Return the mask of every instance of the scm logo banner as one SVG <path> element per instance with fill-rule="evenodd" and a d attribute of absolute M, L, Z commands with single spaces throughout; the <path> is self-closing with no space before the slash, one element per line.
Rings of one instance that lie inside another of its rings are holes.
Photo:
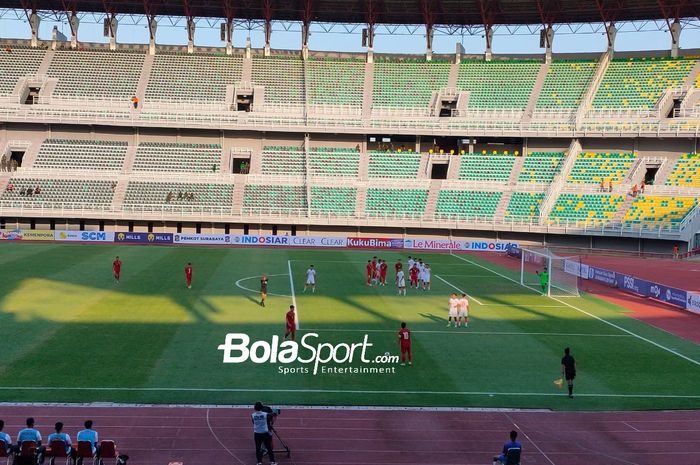
<path fill-rule="evenodd" d="M 115 236 L 114 232 L 94 231 L 55 231 L 54 236 L 54 240 L 59 241 L 95 242 L 114 242 Z"/>

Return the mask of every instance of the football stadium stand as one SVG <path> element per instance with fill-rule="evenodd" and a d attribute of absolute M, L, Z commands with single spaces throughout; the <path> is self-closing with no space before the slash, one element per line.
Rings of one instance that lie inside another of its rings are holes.
<path fill-rule="evenodd" d="M 39 48 L 32 48 L 14 45 L 11 47 L 4 47 L 0 48 L 0 76 L 3 76 L 0 80 L 0 95 L 8 95 L 12 93 L 19 78 L 36 74 L 47 50 Z"/>
<path fill-rule="evenodd" d="M 133 167 L 133 171 L 180 172 L 210 172 L 218 170 L 221 156 L 221 146 L 217 144 L 166 143 L 150 142 L 139 144 Z"/>
<path fill-rule="evenodd" d="M 52 204 L 61 209 L 105 207 L 111 207 L 113 195 L 113 181 L 103 180 L 86 180 L 43 178 L 13 178 L 7 183 L 14 186 L 12 191 L 5 190 L 0 197 L 1 205 L 6 206 L 18 206 L 24 208 L 51 208 Z M 30 194 L 26 192 L 31 189 L 35 192 Z M 35 193 L 37 186 L 41 193 Z"/>
<path fill-rule="evenodd" d="M 233 186 L 229 184 L 170 182 L 130 181 L 127 187 L 124 202 L 125 210 L 135 209 L 164 210 L 176 208 L 183 209 L 189 207 L 206 207 L 227 208 L 230 213 Z"/>
<path fill-rule="evenodd" d="M 250 184 L 245 186 L 243 205 L 244 210 L 265 213 L 278 213 L 297 214 L 306 212 L 307 207 L 306 190 L 303 186 L 287 185 L 254 185 Z"/>
<path fill-rule="evenodd" d="M 466 180 L 491 181 L 506 182 L 509 178 L 515 162 L 515 155 L 500 153 L 495 155 L 471 154 L 461 156 L 461 163 L 459 173 L 459 179 Z"/>
<path fill-rule="evenodd" d="M 569 183 L 579 183 L 598 184 L 602 181 L 606 183 L 610 182 L 617 183 L 621 182 L 633 164 L 635 157 L 635 153 L 612 153 L 586 152 L 579 155 L 575 162 L 568 179 Z"/>
<path fill-rule="evenodd" d="M 377 216 L 400 216 L 404 215 L 413 216 L 417 216 L 423 213 L 426 207 L 428 191 L 423 189 L 383 188 L 368 188 L 367 193 L 365 211 L 368 215 Z"/>
<path fill-rule="evenodd" d="M 593 102 L 593 107 L 608 109 L 628 108 L 647 109 L 653 108 L 664 90 L 681 87 L 697 61 L 696 59 L 684 58 L 673 59 L 669 58 L 649 58 L 635 59 L 620 58 L 612 60 L 602 81 Z"/>
<path fill-rule="evenodd" d="M 159 53 L 154 58 L 151 72 L 146 91 L 146 100 L 185 101 L 197 101 L 217 103 L 224 103 L 226 92 L 226 86 L 235 84 L 241 80 L 243 57 L 217 54 Z"/>
<path fill-rule="evenodd" d="M 262 168 L 262 174 L 273 175 L 303 175 L 306 170 L 306 159 L 304 150 L 298 147 L 282 146 L 264 146 L 261 156 Z"/>
<path fill-rule="evenodd" d="M 488 219 L 493 218 L 502 195 L 500 192 L 472 191 L 442 190 L 439 193 L 436 208 L 436 215 L 458 218 L 477 218 Z"/>
<path fill-rule="evenodd" d="M 368 172 L 370 178 L 416 178 L 420 167 L 421 153 L 395 152 L 391 152 L 371 151 L 369 154 L 369 161 Z"/>
<path fill-rule="evenodd" d="M 66 98 L 79 97 L 88 97 L 98 99 L 122 99 L 126 101 L 136 93 L 137 87 L 142 70 L 145 54 L 137 52 L 112 52 L 104 50 L 86 50 L 57 50 L 49 67 L 47 73 L 49 77 L 58 79 L 53 96 Z"/>
<path fill-rule="evenodd" d="M 354 215 L 356 208 L 357 189 L 349 187 L 331 187 L 313 186 L 311 190 L 310 208 L 312 214 L 328 214 L 340 216 L 350 216 Z"/>
<path fill-rule="evenodd" d="M 463 60 L 460 65 L 457 84 L 459 88 L 470 93 L 468 104 L 470 108 L 511 108 L 524 109 L 527 105 L 529 99 L 542 63 L 536 60 L 502 60 L 489 62 L 481 60 Z"/>
<path fill-rule="evenodd" d="M 254 85 L 263 85 L 265 89 L 265 104 L 292 105 L 304 106 L 306 97 L 304 75 L 304 64 L 299 58 L 290 56 L 273 56 L 267 57 L 252 57 L 252 81 Z"/>
<path fill-rule="evenodd" d="M 311 58 L 306 63 L 308 75 L 308 100 L 310 104 L 351 106 L 361 107 L 363 102 L 365 67 L 364 62 L 356 59 L 341 60 L 336 58 Z"/>
<path fill-rule="evenodd" d="M 128 146 L 126 142 L 82 140 L 54 139 L 47 139 L 42 144 L 33 166 L 35 168 L 79 170 L 77 169 L 103 170 L 121 170 L 125 160 Z"/>
<path fill-rule="evenodd" d="M 506 220 L 513 220 L 532 219 L 539 216 L 539 209 L 544 197 L 544 193 L 528 192 L 514 192 L 512 195 L 505 214 Z"/>
<path fill-rule="evenodd" d="M 625 198 L 620 195 L 592 194 L 585 194 L 563 193 L 558 198 L 549 216 L 554 220 L 558 220 L 566 222 L 572 222 L 578 224 L 603 225 L 610 222 Z"/>
<path fill-rule="evenodd" d="M 666 184 L 671 186 L 700 187 L 700 154 L 694 153 L 688 153 L 682 155 L 678 160 L 675 165 L 672 172 L 666 180 Z"/>
<path fill-rule="evenodd" d="M 379 59 L 374 65 L 373 104 L 377 107 L 427 107 L 434 92 L 447 86 L 451 64 L 446 61 L 436 61 L 428 62 L 418 59 L 395 60 L 391 59 Z"/>
<path fill-rule="evenodd" d="M 351 149 L 327 147 L 317 147 L 309 149 L 309 174 L 317 176 L 344 177 L 358 177 L 360 158 L 360 151 L 355 149 Z"/>
<path fill-rule="evenodd" d="M 537 109 L 573 109 L 578 107 L 584 94 L 590 85 L 598 65 L 598 61 L 582 60 L 566 60 L 562 61 L 555 61 L 550 65 L 536 104 Z"/>
<path fill-rule="evenodd" d="M 561 165 L 564 158 L 564 152 L 532 152 L 525 157 L 522 169 L 518 177 L 518 182 L 543 183 L 547 183 L 551 182 L 561 169 Z"/>
<path fill-rule="evenodd" d="M 657 225 L 670 226 L 681 222 L 687 215 L 698 203 L 698 198 L 694 197 L 680 197 L 640 195 L 635 199 L 624 218 L 625 223 L 646 226 L 653 226 Z"/>

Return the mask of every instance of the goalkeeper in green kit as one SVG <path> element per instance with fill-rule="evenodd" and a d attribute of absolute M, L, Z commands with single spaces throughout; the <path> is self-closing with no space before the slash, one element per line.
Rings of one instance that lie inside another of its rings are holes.
<path fill-rule="evenodd" d="M 539 276 L 540 280 L 540 284 L 542 289 L 543 295 L 546 295 L 549 278 L 547 267 L 546 268 L 546 265 L 541 273 L 536 271 L 536 274 Z"/>

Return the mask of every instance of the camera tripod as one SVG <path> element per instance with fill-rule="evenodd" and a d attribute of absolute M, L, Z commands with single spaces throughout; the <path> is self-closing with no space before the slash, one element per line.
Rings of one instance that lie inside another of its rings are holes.
<path fill-rule="evenodd" d="M 281 445 L 283 449 L 273 449 L 274 454 L 286 454 L 286 457 L 289 458 L 291 457 L 291 450 L 287 445 L 282 439 L 274 428 L 275 427 L 269 427 L 270 431 L 277 439 Z M 263 451 L 263 455 L 268 455 L 268 452 L 265 448 Z"/>

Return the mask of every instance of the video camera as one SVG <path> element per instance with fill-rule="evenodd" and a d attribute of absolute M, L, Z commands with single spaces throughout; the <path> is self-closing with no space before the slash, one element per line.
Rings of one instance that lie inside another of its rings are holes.
<path fill-rule="evenodd" d="M 271 430 L 273 426 L 276 419 L 281 413 L 281 409 L 263 405 L 262 410 L 263 411 L 269 414 L 268 417 L 268 425 Z"/>

